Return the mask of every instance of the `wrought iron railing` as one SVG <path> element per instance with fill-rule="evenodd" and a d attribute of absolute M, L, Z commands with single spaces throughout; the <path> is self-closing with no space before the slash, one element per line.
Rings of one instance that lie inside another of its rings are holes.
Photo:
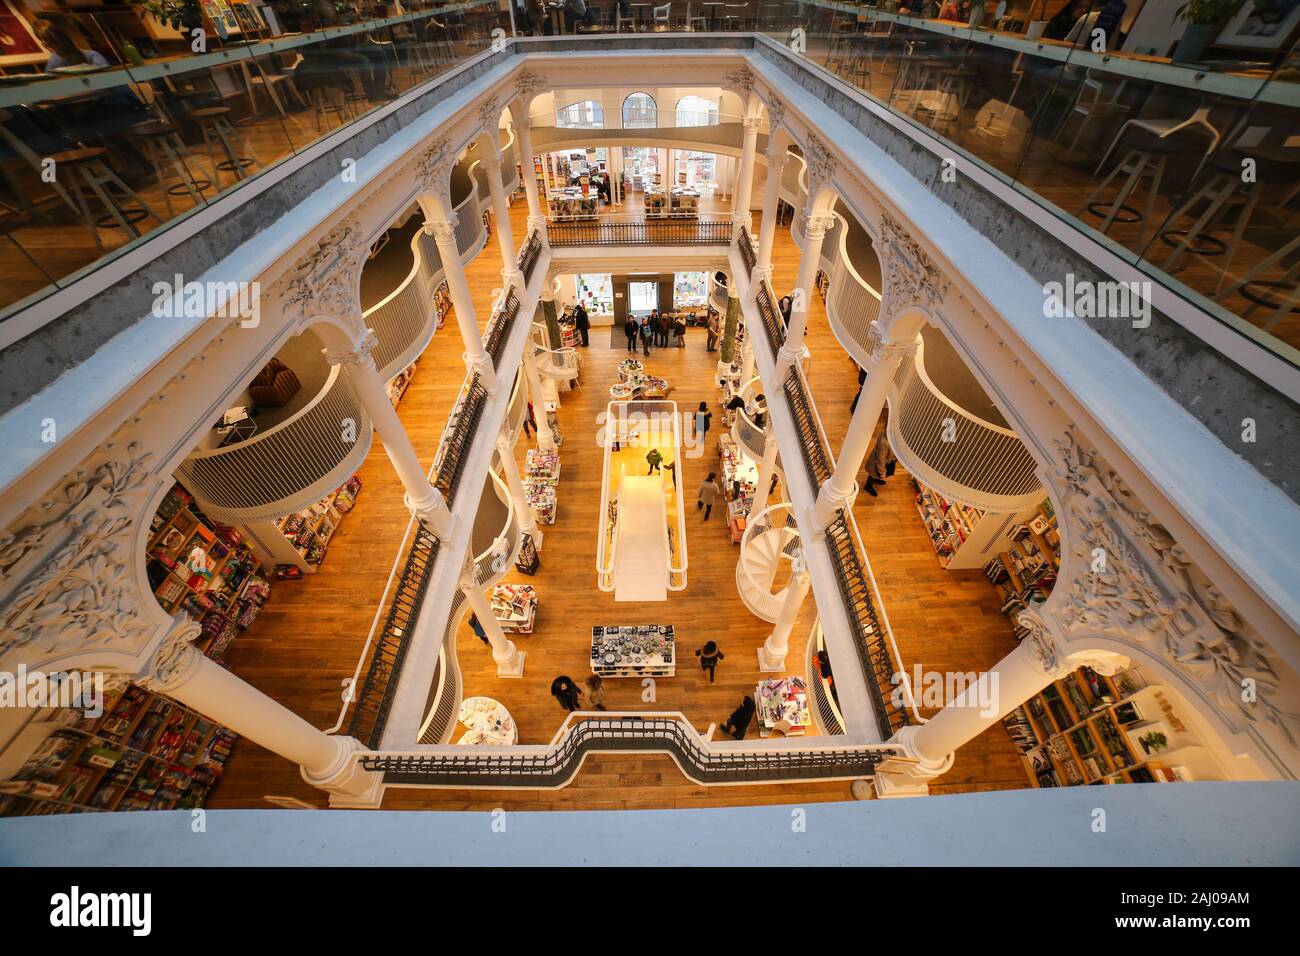
<path fill-rule="evenodd" d="M 815 491 L 831 477 L 832 471 L 829 458 L 825 449 L 806 388 L 796 368 L 791 367 L 783 383 L 783 387 L 800 441 L 800 448 L 810 483 Z"/>
<path fill-rule="evenodd" d="M 899 686 L 893 678 L 895 669 L 886 637 L 873 600 L 869 577 L 860 557 L 845 514 L 842 509 L 826 529 L 825 539 L 835 571 L 837 582 L 853 634 L 855 646 L 867 678 L 867 688 L 872 697 L 882 739 L 888 740 L 898 730 L 909 723 L 908 712 L 895 698 L 895 691 Z"/>
<path fill-rule="evenodd" d="M 781 320 L 772 299 L 772 294 L 769 286 L 765 279 L 759 287 L 756 297 L 756 303 L 774 359 L 784 342 L 785 333 L 784 324 Z"/>
<path fill-rule="evenodd" d="M 738 248 L 747 273 L 751 275 L 756 264 L 756 254 L 748 228 L 742 226 L 739 232 L 738 241 Z"/>
<path fill-rule="evenodd" d="M 412 635 L 420 612 L 439 548 L 439 541 L 417 520 L 414 538 L 404 566 L 395 586 L 384 625 L 374 645 L 374 649 L 349 725 L 348 733 L 372 750 L 379 747 Z"/>
<path fill-rule="evenodd" d="M 551 247 L 618 244 L 649 245 L 729 245 L 732 240 L 733 224 L 728 220 L 719 220 L 670 219 L 643 221 L 591 221 L 551 222 L 547 228 Z"/>
<path fill-rule="evenodd" d="M 450 754 L 395 754 L 360 758 L 365 770 L 383 772 L 386 785 L 505 788 L 561 788 L 572 781 L 588 752 L 668 752 L 688 778 L 703 784 L 742 784 L 804 780 L 853 779 L 873 775 L 877 764 L 891 755 L 891 748 L 871 747 L 810 748 L 798 751 L 770 749 L 710 749 L 681 715 L 652 716 L 575 714 L 552 745 L 543 753 L 502 753 L 493 748 L 470 748 L 470 752 Z"/>
<path fill-rule="evenodd" d="M 434 485 L 442 494 L 449 508 L 453 502 L 468 457 L 468 453 L 487 398 L 487 391 L 479 375 L 475 374 L 470 381 L 465 394 L 454 414 L 455 420 L 443 442 L 441 456 Z"/>
<path fill-rule="evenodd" d="M 520 252 L 517 263 L 520 271 L 524 276 L 526 283 L 530 281 L 541 251 L 542 245 L 538 230 L 533 230 L 528 236 Z"/>
<path fill-rule="evenodd" d="M 520 307 L 520 303 L 515 290 L 512 286 L 508 291 L 503 306 L 493 315 L 484 339 L 484 348 L 492 359 L 494 368 L 500 368 L 502 354 Z"/>

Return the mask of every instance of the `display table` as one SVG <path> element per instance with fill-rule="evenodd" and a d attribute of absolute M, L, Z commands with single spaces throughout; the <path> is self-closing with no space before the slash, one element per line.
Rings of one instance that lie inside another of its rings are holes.
<path fill-rule="evenodd" d="M 507 633 L 529 634 L 533 632 L 537 608 L 536 588 L 530 584 L 509 584 L 501 583 L 494 587 L 491 599 L 493 612 L 502 630 Z"/>
<path fill-rule="evenodd" d="M 538 522 L 544 524 L 553 524 L 556 519 L 556 511 L 558 499 L 558 483 L 560 475 L 560 462 L 557 452 L 549 452 L 538 449 L 531 449 L 527 452 L 524 479 L 525 497 Z"/>
<path fill-rule="evenodd" d="M 727 517 L 733 543 L 739 544 L 745 529 L 747 517 L 752 509 L 758 476 L 757 465 L 742 452 L 730 434 L 724 433 L 719 436 L 719 444 L 721 463 L 721 481 L 724 499 L 727 506 Z"/>
<path fill-rule="evenodd" d="M 802 677 L 792 676 L 778 679 L 767 679 L 759 682 L 755 690 L 756 714 L 761 736 L 766 737 L 779 733 L 788 736 L 803 735 L 811 725 L 811 714 L 809 709 L 806 683 Z"/>
<path fill-rule="evenodd" d="M 667 398 L 672 386 L 666 379 L 646 373 L 642 363 L 634 359 L 626 359 L 620 363 L 618 370 L 621 381 L 609 387 L 611 399 L 618 401 L 634 399 L 648 399 Z"/>
<path fill-rule="evenodd" d="M 551 218 L 556 221 L 595 220 L 598 214 L 598 196 L 594 191 L 584 195 L 582 187 L 568 187 L 557 191 L 551 197 Z"/>
<path fill-rule="evenodd" d="M 634 625 L 630 626 L 607 625 L 592 627 L 591 670 L 602 677 L 675 677 L 675 635 L 673 625 Z"/>
<path fill-rule="evenodd" d="M 517 726 L 506 708 L 500 702 L 488 697 L 478 696 L 465 699 L 459 708 L 458 721 L 468 729 L 457 741 L 457 745 L 479 745 L 500 746 L 518 743 Z"/>

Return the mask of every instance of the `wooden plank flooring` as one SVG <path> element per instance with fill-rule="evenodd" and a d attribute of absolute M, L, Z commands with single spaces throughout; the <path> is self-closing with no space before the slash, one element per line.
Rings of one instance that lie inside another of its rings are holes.
<path fill-rule="evenodd" d="M 484 693 L 503 701 L 519 722 L 522 743 L 550 740 L 565 715 L 548 691 L 556 674 L 586 677 L 590 625 L 606 620 L 676 623 L 687 654 L 711 637 L 727 654 L 712 685 L 690 658 L 679 665 L 679 677 L 658 681 L 656 702 L 642 703 L 638 683 L 608 680 L 607 706 L 683 711 L 699 730 L 724 719 L 759 677 L 755 650 L 771 629 L 742 606 L 733 581 L 737 554 L 717 513 L 707 525 L 693 508 L 688 516 L 689 587 L 663 603 L 619 605 L 594 585 L 601 453 L 595 442 L 596 414 L 604 408 L 622 348 L 610 348 L 608 330 L 593 331 L 580 388 L 564 395 L 559 424 L 565 438 L 557 523 L 546 527 L 541 572 L 532 580 L 513 572 L 508 579 L 537 583 L 540 600 L 537 632 L 515 639 L 528 656 L 523 679 L 498 680 L 488 650 L 462 625 L 457 638 L 466 694 Z M 352 674 L 406 522 L 399 485 L 378 443 L 360 471 L 364 490 L 334 539 L 321 571 L 299 582 L 276 583 L 265 612 L 234 646 L 228 660 L 233 671 L 322 729 L 338 716 L 342 680 Z M 950 572 L 939 567 L 900 471 L 875 500 L 862 495 L 856 512 L 906 665 L 919 661 L 927 668 L 977 670 L 992 664 L 1015 645 L 1009 623 L 999 612 L 996 593 L 979 572 Z M 685 779 L 666 755 L 592 755 L 573 785 L 558 791 L 473 791 L 394 789 L 385 797 L 385 808 L 488 809 L 613 809 L 849 800 L 848 784 L 796 784 L 750 787 L 701 787 Z M 399 412 L 423 460 L 429 460 L 464 373 L 455 322 L 450 317 L 425 354 Z M 324 795 L 302 782 L 295 766 L 242 739 L 208 805 L 215 807 L 264 807 L 263 795 L 286 795 L 324 807 Z M 716 467 L 717 392 L 712 377 L 717 354 L 704 351 L 704 330 L 689 330 L 686 349 L 653 349 L 647 367 L 674 383 L 673 399 L 688 409 L 707 399 L 716 409 L 706 457 L 684 462 L 688 502 L 704 472 Z M 818 300 L 810 320 L 809 343 L 814 355 L 814 394 L 829 436 L 837 445 L 849 421 L 848 406 L 856 386 L 856 368 L 834 340 Z M 996 726 L 963 750 L 934 793 L 1026 786 L 1016 752 L 1006 733 Z M 499 282 L 501 263 L 494 239 L 466 270 L 481 319 Z M 787 229 L 778 229 L 774 263 L 778 290 L 794 282 L 799 256 Z M 791 639 L 790 673 L 800 672 L 814 605 L 810 599 Z M 519 202 L 511 210 L 516 242 L 524 235 L 526 208 Z M 521 439 L 517 451 L 521 464 L 528 441 Z"/>

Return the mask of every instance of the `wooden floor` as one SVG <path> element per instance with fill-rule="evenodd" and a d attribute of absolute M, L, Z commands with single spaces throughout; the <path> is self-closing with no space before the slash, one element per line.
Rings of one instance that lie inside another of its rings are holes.
<path fill-rule="evenodd" d="M 591 625 L 603 621 L 675 623 L 687 654 L 711 637 L 727 654 L 712 685 L 690 658 L 679 665 L 679 677 L 658 681 L 656 702 L 644 703 L 632 681 L 608 681 L 607 706 L 682 711 L 699 730 L 725 719 L 759 678 L 755 650 L 771 628 L 742 606 L 733 583 L 737 552 L 717 514 L 706 524 L 694 509 L 688 516 L 689 587 L 661 604 L 618 604 L 595 587 L 596 513 L 600 490 L 601 452 L 595 441 L 596 416 L 604 407 L 623 349 L 610 347 L 609 331 L 596 329 L 584 354 L 583 384 L 565 396 L 559 419 L 564 442 L 557 523 L 546 527 L 541 571 L 535 578 L 508 577 L 537 584 L 540 597 L 537 631 L 515 639 L 527 656 L 524 678 L 498 679 L 488 651 L 463 625 L 457 639 L 466 695 L 485 693 L 506 703 L 520 726 L 522 743 L 549 741 L 566 714 L 548 692 L 558 673 L 585 679 Z M 264 613 L 233 646 L 228 662 L 234 672 L 322 729 L 338 718 L 342 680 L 352 675 L 407 521 L 400 486 L 378 443 L 359 472 L 364 485 L 355 509 L 342 522 L 320 571 L 298 582 L 276 582 Z M 950 572 L 939 567 L 901 471 L 874 499 L 862 495 L 855 510 L 906 666 L 968 671 L 988 668 L 1015 645 L 1009 624 L 999 612 L 997 594 L 979 572 Z M 847 784 L 796 784 L 756 787 L 701 787 L 686 780 L 667 756 L 591 756 L 573 785 L 558 791 L 391 790 L 385 808 L 488 809 L 685 807 L 850 799 Z M 456 324 L 450 317 L 425 353 L 399 412 L 423 461 L 430 459 L 463 375 Z M 295 766 L 242 739 L 208 804 L 213 807 L 265 807 L 265 795 L 291 796 L 324 807 L 324 795 L 303 783 Z M 856 368 L 835 342 L 818 299 L 809 324 L 815 398 L 830 440 L 838 444 L 849 421 L 848 406 L 856 387 Z M 1016 751 L 1002 728 L 994 727 L 961 751 L 952 770 L 931 787 L 937 793 L 1026 786 Z M 712 374 L 717 354 L 704 351 L 704 330 L 690 330 L 686 349 L 654 349 L 646 366 L 675 385 L 672 398 L 685 408 L 707 399 L 720 423 Z M 501 261 L 493 240 L 466 270 L 477 309 L 484 314 L 499 283 Z M 778 292 L 793 285 L 799 255 L 787 229 L 778 229 L 773 275 Z M 800 673 L 814 604 L 810 597 L 790 642 L 790 673 Z M 716 460 L 716 425 L 703 458 L 685 461 L 687 497 Z M 511 208 L 515 240 L 524 234 L 525 209 L 522 202 Z M 521 463 L 528 441 L 521 439 L 517 450 Z"/>

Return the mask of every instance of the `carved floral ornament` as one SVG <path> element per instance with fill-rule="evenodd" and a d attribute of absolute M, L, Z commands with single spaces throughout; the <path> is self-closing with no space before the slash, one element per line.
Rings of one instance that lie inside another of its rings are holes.
<path fill-rule="evenodd" d="M 753 73 L 747 68 L 741 68 L 725 74 L 722 86 L 723 88 L 735 94 L 745 101 L 753 90 L 755 78 Z"/>
<path fill-rule="evenodd" d="M 300 318 L 324 314 L 350 322 L 360 314 L 359 289 L 361 265 L 365 249 L 363 232 L 356 219 L 348 219 L 331 229 L 298 263 L 286 284 L 283 296 L 286 310 Z"/>
<path fill-rule="evenodd" d="M 1057 614 L 1067 634 L 1107 635 L 1144 646 L 1171 664 L 1229 715 L 1236 713 L 1251 723 L 1274 726 L 1295 750 L 1300 716 L 1283 710 L 1277 701 L 1280 682 L 1270 647 L 1245 623 L 1222 594 L 1194 564 L 1171 534 L 1143 507 L 1120 477 L 1080 443 L 1072 425 L 1066 439 L 1055 441 L 1060 454 L 1055 470 L 1070 543 L 1081 567 L 1090 569 L 1073 581 L 1068 601 Z"/>
<path fill-rule="evenodd" d="M 13 531 L 0 532 L 0 661 L 19 651 L 27 664 L 77 651 L 110 650 L 131 654 L 142 651 L 155 628 L 144 618 L 140 592 L 134 584 L 134 521 L 143 506 L 152 455 L 133 442 L 122 447 L 114 442 L 102 447 L 106 457 L 96 466 L 74 472 L 55 494 L 35 506 L 35 519 Z"/>
<path fill-rule="evenodd" d="M 450 196 L 450 176 L 457 157 L 448 139 L 442 138 L 419 155 L 413 165 L 414 175 L 423 191 L 434 196 L 447 214 L 451 214 L 453 207 Z"/>
<path fill-rule="evenodd" d="M 881 236 L 877 249 L 881 263 L 885 287 L 884 302 L 893 313 L 910 304 L 918 304 L 931 309 L 937 307 L 945 298 L 950 283 L 929 255 L 902 225 L 887 212 L 881 215 Z"/>
<path fill-rule="evenodd" d="M 776 138 L 776 132 L 782 123 L 785 113 L 786 108 L 784 102 L 774 95 L 770 93 L 766 99 L 769 118 L 769 135 L 774 142 Z"/>
<path fill-rule="evenodd" d="M 838 163 L 828 148 L 814 135 L 809 135 L 804 157 L 807 166 L 808 192 L 811 201 L 821 188 L 830 186 L 838 169 Z"/>
<path fill-rule="evenodd" d="M 515 94 L 524 101 L 525 108 L 531 99 L 538 94 L 550 88 L 550 84 L 540 75 L 530 70 L 525 69 L 518 72 L 515 77 Z"/>

